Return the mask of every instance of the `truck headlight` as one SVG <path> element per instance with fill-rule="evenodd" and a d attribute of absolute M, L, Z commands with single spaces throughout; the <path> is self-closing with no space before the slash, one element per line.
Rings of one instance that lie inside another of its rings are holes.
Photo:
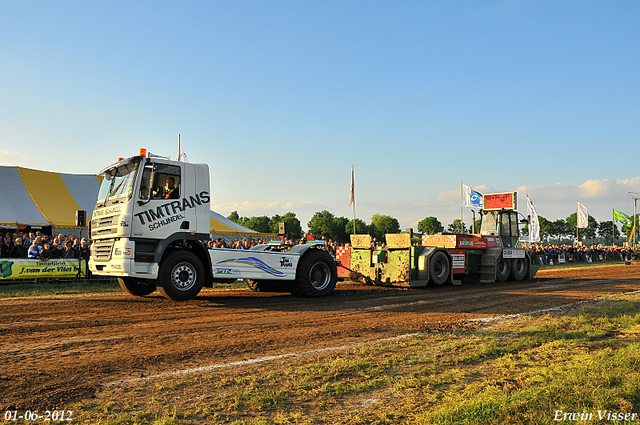
<path fill-rule="evenodd" d="M 132 253 L 132 249 L 130 248 L 116 248 L 114 254 L 115 256 L 120 257 L 131 257 Z"/>

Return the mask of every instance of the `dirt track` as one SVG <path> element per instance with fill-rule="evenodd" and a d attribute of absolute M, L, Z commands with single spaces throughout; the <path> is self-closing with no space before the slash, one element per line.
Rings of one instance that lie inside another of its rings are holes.
<path fill-rule="evenodd" d="M 12 299 L 0 300 L 0 409 L 47 409 L 62 408 L 91 397 L 106 383 L 160 373 L 277 354 L 282 354 L 373 340 L 428 329 L 447 329 L 466 326 L 469 319 L 546 309 L 612 294 L 640 290 L 640 265 L 620 266 L 581 270 L 543 271 L 531 282 L 485 284 L 467 283 L 462 286 L 446 286 L 423 289 L 381 288 L 339 282 L 335 296 L 322 299 L 301 299 L 282 294 L 261 294 L 242 289 L 229 291 L 204 290 L 195 300 L 183 303 L 168 302 L 156 293 L 146 298 L 134 298 L 122 294 Z"/>

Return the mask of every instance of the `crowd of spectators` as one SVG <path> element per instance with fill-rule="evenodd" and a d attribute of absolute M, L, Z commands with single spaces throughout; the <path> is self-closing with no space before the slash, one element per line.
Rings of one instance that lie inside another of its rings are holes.
<path fill-rule="evenodd" d="M 54 236 L 45 235 L 39 231 L 35 232 L 24 233 L 19 231 L 6 231 L 2 237 L 2 242 L 0 245 L 0 257 L 5 258 L 24 258 L 37 259 L 45 261 L 52 259 L 82 258 L 88 260 L 90 256 L 90 245 L 85 238 L 80 239 L 77 235 L 65 235 L 57 232 Z"/>
<path fill-rule="evenodd" d="M 232 249 L 250 249 L 257 245 L 266 244 L 271 240 L 262 238 L 256 239 L 250 237 L 241 239 L 237 238 L 228 242 L 223 238 L 211 239 L 208 243 L 209 249 L 221 248 Z M 323 243 L 322 248 L 328 251 L 330 254 L 335 255 L 337 246 L 342 246 L 331 239 L 327 240 L 323 237 L 319 241 Z M 306 238 L 302 238 L 298 240 L 286 239 L 287 238 L 281 240 L 282 244 L 291 246 L 299 244 L 306 244 L 310 240 Z"/>
<path fill-rule="evenodd" d="M 595 245 L 552 245 L 532 244 L 526 248 L 532 257 L 539 256 L 543 264 L 558 264 L 562 258 L 564 262 L 597 261 L 610 261 L 621 260 L 628 261 L 640 259 L 640 248 L 615 246 Z"/>

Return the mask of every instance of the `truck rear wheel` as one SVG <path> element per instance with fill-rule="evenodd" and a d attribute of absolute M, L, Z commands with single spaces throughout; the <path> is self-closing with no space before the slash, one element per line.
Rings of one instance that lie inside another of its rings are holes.
<path fill-rule="evenodd" d="M 508 279 L 511 272 L 511 264 L 510 259 L 505 259 L 501 255 L 497 263 L 496 268 L 497 268 L 496 273 L 496 281 L 502 282 Z"/>
<path fill-rule="evenodd" d="M 119 286 L 128 294 L 134 296 L 144 296 L 148 295 L 152 293 L 156 290 L 156 286 L 146 283 L 146 281 L 139 280 L 129 277 L 118 278 Z"/>
<path fill-rule="evenodd" d="M 527 275 L 528 271 L 528 263 L 525 258 L 515 258 L 511 260 L 511 268 L 510 279 L 516 281 L 520 281 L 524 280 Z"/>
<path fill-rule="evenodd" d="M 434 253 L 429 262 L 429 281 L 437 285 L 441 285 L 445 283 L 449 276 L 449 272 L 450 268 L 448 257 L 443 251 L 438 251 Z"/>
<path fill-rule="evenodd" d="M 185 251 L 176 251 L 168 256 L 161 266 L 159 272 L 159 284 L 158 288 L 163 297 L 176 301 L 184 301 L 196 297 L 202 288 L 204 280 L 204 267 L 198 258 L 192 253 Z"/>
<path fill-rule="evenodd" d="M 312 248 L 304 254 L 298 265 L 295 284 L 291 291 L 293 295 L 305 297 L 320 297 L 327 296 L 332 294 L 337 282 L 337 268 L 333 259 L 327 252 L 318 249 Z"/>

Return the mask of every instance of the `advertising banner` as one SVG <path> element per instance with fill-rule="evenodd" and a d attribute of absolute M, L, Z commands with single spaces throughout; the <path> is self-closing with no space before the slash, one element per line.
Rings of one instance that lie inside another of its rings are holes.
<path fill-rule="evenodd" d="M 506 193 L 485 194 L 483 197 L 485 210 L 494 210 L 507 209 L 512 210 L 516 209 L 517 201 L 517 192 L 508 192 Z"/>
<path fill-rule="evenodd" d="M 78 274 L 79 263 L 78 259 L 53 259 L 46 261 L 36 259 L 16 258 L 5 258 L 0 260 L 0 279 L 24 279 L 47 278 L 73 278 Z M 82 272 L 86 276 L 86 261 L 82 261 Z"/>
<path fill-rule="evenodd" d="M 587 209 L 584 205 L 579 202 L 577 202 L 577 223 L 578 221 L 577 227 L 580 228 L 587 228 L 588 226 L 588 214 Z"/>
<path fill-rule="evenodd" d="M 540 226 L 538 216 L 536 210 L 535 204 L 531 201 L 527 193 L 526 197 L 527 201 L 527 205 L 528 215 L 530 216 L 529 237 L 529 242 L 532 243 L 541 241 L 540 236 Z"/>

